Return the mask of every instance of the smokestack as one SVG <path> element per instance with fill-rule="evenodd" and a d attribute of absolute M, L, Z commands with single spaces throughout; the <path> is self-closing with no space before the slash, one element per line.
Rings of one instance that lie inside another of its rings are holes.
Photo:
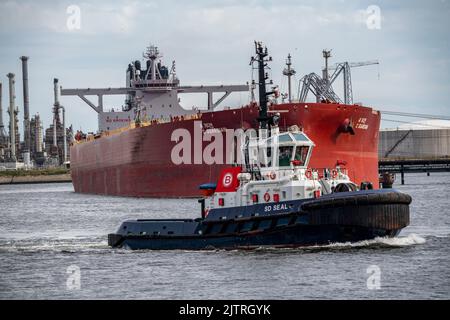
<path fill-rule="evenodd" d="M 36 144 L 35 149 L 36 147 L 36 152 L 41 153 L 43 148 L 42 143 L 43 138 L 42 135 L 42 125 L 39 114 L 36 114 L 35 119 L 35 142 Z"/>
<path fill-rule="evenodd" d="M 16 134 L 15 133 L 15 91 L 14 87 L 15 83 L 14 77 L 16 76 L 12 73 L 8 73 L 7 76 L 9 79 L 9 95 L 10 103 L 9 107 L 10 123 L 10 155 L 11 161 L 16 161 L 16 143 L 15 138 Z"/>
<path fill-rule="evenodd" d="M 25 56 L 19 57 L 22 61 L 22 66 L 23 88 L 24 110 L 24 132 L 25 152 L 30 152 L 30 139 L 31 135 L 30 128 L 29 105 L 29 101 L 28 78 L 28 61 L 29 57 Z"/>
<path fill-rule="evenodd" d="M 56 78 L 54 78 L 54 104 L 55 106 L 59 106 L 59 96 L 58 79 Z"/>
<path fill-rule="evenodd" d="M 2 84 L 0 81 L 0 160 L 4 159 L 4 145 L 6 141 L 6 135 L 4 130 L 3 119 L 2 100 Z"/>
<path fill-rule="evenodd" d="M 2 100 L 2 83 L 0 82 L 0 143 L 2 139 L 1 138 L 3 138 L 4 130 L 3 117 Z"/>
<path fill-rule="evenodd" d="M 57 146 L 57 118 L 59 111 L 59 98 L 58 83 L 58 79 L 56 78 L 54 78 L 54 110 L 53 129 L 53 144 L 56 148 Z"/>
<path fill-rule="evenodd" d="M 65 108 L 62 106 L 60 106 L 63 112 L 63 141 L 64 139 L 63 146 L 63 162 L 64 164 L 67 160 L 67 138 L 65 117 Z"/>

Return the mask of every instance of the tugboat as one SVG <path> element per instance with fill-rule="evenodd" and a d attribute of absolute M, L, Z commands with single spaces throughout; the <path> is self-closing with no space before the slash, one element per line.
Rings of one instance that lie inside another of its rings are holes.
<path fill-rule="evenodd" d="M 260 131 L 246 133 L 241 151 L 243 160 L 241 165 L 224 169 L 217 183 L 210 183 L 199 186 L 205 196 L 201 201 L 201 219 L 141 219 L 123 221 L 116 233 L 108 234 L 108 244 L 113 247 L 160 250 L 178 249 L 189 250 L 214 249 L 250 249 L 262 247 L 296 247 L 327 244 L 338 242 L 351 242 L 382 237 L 394 237 L 409 224 L 409 207 L 411 197 L 394 189 L 374 189 L 371 183 L 362 183 L 359 187 L 349 179 L 345 161 L 337 161 L 335 168 L 313 169 L 308 167 L 315 144 L 300 128 L 293 126 L 282 132 L 278 125 L 279 114 L 268 116 L 268 98 L 277 91 L 266 92 L 267 78 L 265 69 L 269 60 L 267 50 L 260 42 L 255 42 L 256 55 L 251 61 L 258 64 L 260 112 L 258 118 Z"/>

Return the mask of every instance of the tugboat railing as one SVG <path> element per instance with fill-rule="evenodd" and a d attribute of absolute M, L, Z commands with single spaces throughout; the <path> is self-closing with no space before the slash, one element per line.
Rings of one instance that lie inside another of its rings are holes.
<path fill-rule="evenodd" d="M 289 178 L 285 178 L 276 180 L 265 180 L 251 181 L 247 183 L 243 186 L 242 193 L 243 196 L 247 196 L 248 194 L 248 189 L 251 187 L 256 186 L 273 185 L 277 185 L 289 182 L 291 181 L 291 180 L 290 176 Z"/>
<path fill-rule="evenodd" d="M 324 179 L 333 179 L 339 177 L 339 174 L 347 175 L 348 177 L 348 169 L 346 168 L 308 168 L 309 171 L 310 169 L 313 173 L 317 173 L 317 180 Z M 311 176 L 314 177 L 314 174 Z"/>

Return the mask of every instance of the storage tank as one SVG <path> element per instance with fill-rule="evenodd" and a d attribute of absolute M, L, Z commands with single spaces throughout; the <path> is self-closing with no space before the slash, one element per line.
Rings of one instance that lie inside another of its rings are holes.
<path fill-rule="evenodd" d="M 450 121 L 446 120 L 426 120 L 402 125 L 397 128 L 380 130 L 379 139 L 379 158 L 409 158 L 437 158 L 450 157 Z"/>

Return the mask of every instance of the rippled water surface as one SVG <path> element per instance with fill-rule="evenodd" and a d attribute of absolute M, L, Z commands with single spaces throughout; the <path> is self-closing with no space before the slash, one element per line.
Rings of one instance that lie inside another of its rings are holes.
<path fill-rule="evenodd" d="M 106 235 L 116 230 L 121 221 L 128 218 L 160 217 L 164 218 L 195 217 L 200 213 L 197 200 L 141 199 L 74 194 L 72 184 L 48 184 L 0 186 L 0 299 L 81 299 L 85 298 L 118 299 L 316 299 L 397 299 L 402 298 L 439 299 L 450 299 L 450 174 L 414 174 L 406 176 L 406 186 L 394 186 L 414 197 L 411 207 L 411 225 L 403 230 L 399 237 L 391 239 L 379 239 L 354 243 L 338 243 L 325 246 L 300 249 L 265 249 L 250 251 L 134 251 L 108 248 Z M 380 289 L 368 289 L 368 283 L 377 286 L 373 281 L 378 269 Z M 80 276 L 77 283 L 77 269 Z"/>

